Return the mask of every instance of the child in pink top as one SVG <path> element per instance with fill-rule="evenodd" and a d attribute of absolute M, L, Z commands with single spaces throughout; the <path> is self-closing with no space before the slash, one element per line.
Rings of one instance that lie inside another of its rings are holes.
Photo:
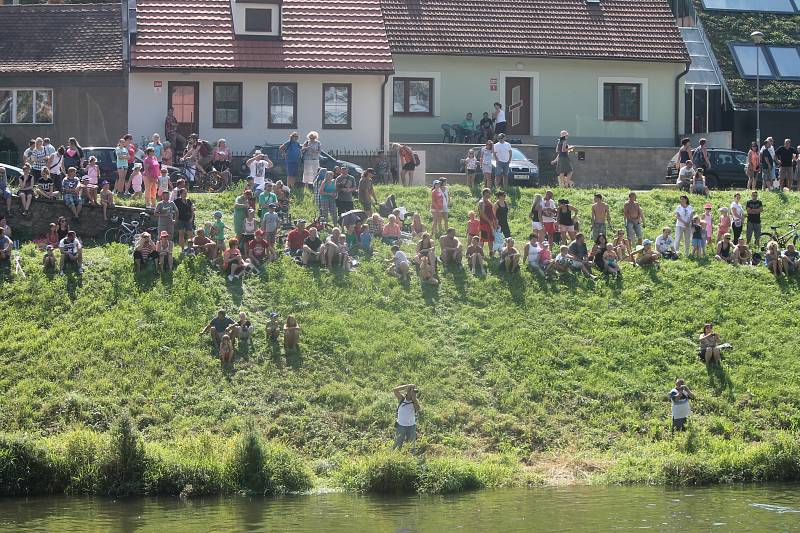
<path fill-rule="evenodd" d="M 718 229 L 717 242 L 721 241 L 726 233 L 729 233 L 731 225 L 731 219 L 729 215 L 729 211 L 727 207 L 721 207 L 718 211 L 720 214 L 719 227 Z"/>
<path fill-rule="evenodd" d="M 714 242 L 713 231 L 713 220 L 712 209 L 713 207 L 711 203 L 706 203 L 704 206 L 705 211 L 702 217 L 702 222 L 705 228 L 706 239 L 708 244 Z"/>
<path fill-rule="evenodd" d="M 543 241 L 540 246 L 539 257 L 539 263 L 543 269 L 547 269 L 550 264 L 552 260 L 552 257 L 548 241 Z"/>
<path fill-rule="evenodd" d="M 467 226 L 467 242 L 472 242 L 472 237 L 478 235 L 476 236 L 480 236 L 480 220 L 476 218 L 476 215 L 474 211 L 470 211 L 468 215 L 469 218 Z"/>
<path fill-rule="evenodd" d="M 100 170 L 95 156 L 90 156 L 86 168 L 86 173 L 84 187 L 88 202 L 95 205 L 98 205 L 97 196 L 98 179 L 100 174 Z"/>

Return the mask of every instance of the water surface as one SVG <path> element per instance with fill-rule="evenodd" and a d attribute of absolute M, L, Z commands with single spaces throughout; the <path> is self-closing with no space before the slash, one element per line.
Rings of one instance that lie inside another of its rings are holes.
<path fill-rule="evenodd" d="M 491 532 L 524 532 L 665 531 L 671 529 L 681 533 L 700 531 L 800 532 L 800 484 L 771 484 L 693 488 L 635 487 L 567 487 L 482 491 L 450 496 L 415 496 L 383 497 L 331 494 L 268 498 L 222 497 L 183 500 L 176 498 L 143 498 L 118 501 L 91 497 L 55 497 L 0 500 L 0 530 L 64 532 L 82 531 L 175 533 L 213 531 L 238 532 Z"/>

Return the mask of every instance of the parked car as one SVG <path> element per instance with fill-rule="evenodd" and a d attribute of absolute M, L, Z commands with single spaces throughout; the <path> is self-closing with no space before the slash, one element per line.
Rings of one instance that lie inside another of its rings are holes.
<path fill-rule="evenodd" d="M 540 186 L 539 172 L 539 168 L 537 164 L 530 160 L 518 148 L 512 148 L 512 158 L 510 164 L 511 179 L 508 185 Z M 473 147 L 477 158 L 483 146 Z M 496 162 L 493 158 L 492 167 L 492 175 L 495 176 L 496 168 Z M 461 161 L 461 172 L 465 171 L 463 159 Z M 479 166 L 478 172 L 481 172 Z"/>
<path fill-rule="evenodd" d="M 84 156 L 85 160 L 92 156 L 96 157 L 101 176 L 100 180 L 108 180 L 112 188 L 118 176 L 116 165 L 116 160 L 115 147 L 84 147 Z M 181 173 L 181 169 L 176 167 L 167 165 L 168 172 L 171 176 Z M 142 163 L 141 159 L 137 157 L 135 161 Z"/>
<path fill-rule="evenodd" d="M 22 169 L 18 167 L 8 164 L 0 163 L 0 168 L 4 168 L 6 172 L 7 181 L 10 187 L 15 186 L 19 183 L 19 179 L 22 174 Z"/>
<path fill-rule="evenodd" d="M 747 154 L 741 151 L 726 149 L 711 148 L 707 150 L 711 164 L 710 168 L 704 172 L 706 179 L 706 186 L 710 188 L 744 188 L 748 182 L 745 170 L 747 162 Z M 670 183 L 677 183 L 678 171 L 677 167 L 678 153 L 668 163 L 665 180 Z"/>
<path fill-rule="evenodd" d="M 244 158 L 241 165 L 241 176 L 248 176 L 250 171 L 245 162 L 251 157 L 255 150 L 259 150 L 270 158 L 273 163 L 273 168 L 266 172 L 270 180 L 284 179 L 286 175 L 286 160 L 280 152 L 278 144 L 270 144 L 266 145 L 256 145 L 247 157 Z M 320 166 L 332 171 L 337 166 L 344 166 L 348 169 L 348 173 L 358 180 L 363 172 L 362 167 L 353 163 L 336 159 L 327 153 L 323 151 L 320 154 Z M 300 171 L 302 175 L 302 165 Z"/>

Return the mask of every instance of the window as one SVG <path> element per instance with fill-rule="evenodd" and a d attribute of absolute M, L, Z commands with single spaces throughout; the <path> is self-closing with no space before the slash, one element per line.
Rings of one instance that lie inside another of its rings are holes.
<path fill-rule="evenodd" d="M 641 84 L 613 83 L 605 83 L 603 86 L 603 119 L 607 121 L 641 121 Z"/>
<path fill-rule="evenodd" d="M 53 92 L 49 89 L 0 89 L 0 124 L 53 124 Z"/>
<path fill-rule="evenodd" d="M 776 69 L 777 75 L 781 78 L 800 78 L 800 53 L 796 47 L 767 46 Z"/>
<path fill-rule="evenodd" d="M 433 79 L 429 78 L 394 78 L 393 85 L 393 111 L 395 115 L 433 115 L 433 110 L 432 104 L 433 100 Z"/>
<path fill-rule="evenodd" d="M 751 11 L 773 13 L 795 13 L 795 8 L 790 0 L 703 0 L 703 5 L 705 9 L 710 10 L 737 11 Z"/>
<path fill-rule="evenodd" d="M 269 83 L 268 88 L 268 128 L 296 128 L 297 122 L 297 83 Z"/>
<path fill-rule="evenodd" d="M 213 85 L 213 128 L 242 128 L 242 83 L 229 83 L 215 82 Z"/>
<path fill-rule="evenodd" d="M 323 85 L 323 108 L 322 127 L 326 129 L 351 129 L 351 98 L 352 84 L 329 84 L 327 83 Z"/>
<path fill-rule="evenodd" d="M 762 47 L 754 45 L 741 43 L 730 44 L 730 48 L 740 74 L 744 78 L 756 78 L 757 74 L 762 78 L 773 78 L 774 76 L 767 60 L 766 54 Z M 756 61 L 758 61 L 758 69 L 756 66 Z"/>
<path fill-rule="evenodd" d="M 245 8 L 245 31 L 247 32 L 272 33 L 272 9 L 250 8 Z"/>

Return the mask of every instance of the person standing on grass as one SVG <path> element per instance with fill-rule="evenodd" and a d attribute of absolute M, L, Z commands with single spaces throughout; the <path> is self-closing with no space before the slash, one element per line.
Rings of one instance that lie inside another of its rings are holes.
<path fill-rule="evenodd" d="M 676 226 L 674 246 L 674 250 L 677 254 L 682 239 L 684 243 L 685 256 L 689 256 L 692 227 L 692 220 L 694 216 L 694 211 L 690 204 L 689 199 L 687 195 L 680 195 L 680 205 L 675 209 Z"/>
<path fill-rule="evenodd" d="M 490 258 L 494 256 L 493 244 L 494 240 L 494 230 L 498 227 L 493 205 L 490 198 L 491 194 L 491 190 L 487 187 L 482 190 L 482 198 L 478 203 L 478 213 L 480 220 L 480 228 L 481 244 L 485 243 L 489 243 L 489 250 Z"/>
<path fill-rule="evenodd" d="M 161 199 L 155 206 L 154 213 L 158 220 L 158 235 L 162 232 L 166 231 L 171 238 L 174 234 L 175 223 L 178 218 L 179 214 L 178 208 L 174 202 L 169 201 L 169 191 L 163 191 L 161 195 Z"/>
<path fill-rule="evenodd" d="M 433 186 L 431 192 L 431 205 L 430 209 L 432 218 L 431 233 L 435 236 L 442 234 L 442 222 L 444 203 L 444 195 L 441 189 L 441 181 L 437 179 L 433 181 Z"/>
<path fill-rule="evenodd" d="M 497 221 L 505 239 L 511 238 L 511 231 L 508 222 L 509 207 L 506 201 L 507 196 L 505 191 L 501 190 L 496 193 L 497 199 L 494 206 Z"/>
<path fill-rule="evenodd" d="M 295 183 L 299 174 L 300 163 L 302 154 L 301 146 L 298 141 L 299 137 L 298 132 L 292 132 L 288 140 L 279 147 L 280 152 L 286 161 L 286 166 L 287 184 L 290 188 L 294 188 Z"/>
<path fill-rule="evenodd" d="M 772 149 L 772 138 L 768 137 L 765 141 L 759 152 L 760 156 L 760 165 L 762 181 L 762 190 L 766 190 L 769 189 L 774 178 L 774 159 L 773 155 L 774 149 Z"/>
<path fill-rule="evenodd" d="M 628 200 L 623 207 L 623 211 L 627 233 L 627 237 L 631 244 L 635 243 L 642 245 L 644 216 L 641 208 L 637 201 L 637 196 L 635 192 L 630 192 L 628 196 Z"/>
<path fill-rule="evenodd" d="M 793 187 L 793 163 L 795 163 L 797 158 L 797 150 L 791 145 L 791 139 L 786 138 L 782 146 L 776 149 L 775 154 L 779 168 L 779 177 L 781 188 L 787 188 L 790 192 Z"/>
<path fill-rule="evenodd" d="M 729 211 L 731 219 L 731 224 L 733 232 L 733 240 L 734 244 L 738 243 L 740 237 L 744 226 L 744 210 L 740 204 L 741 196 L 738 192 L 734 196 L 734 201 L 731 203 Z"/>
<path fill-rule="evenodd" d="M 591 209 L 592 229 L 592 238 L 596 239 L 601 234 L 605 235 L 607 230 L 606 225 L 611 226 L 610 210 L 608 205 L 604 201 L 601 193 L 594 193 L 594 202 Z"/>
<path fill-rule="evenodd" d="M 547 190 L 542 203 L 542 219 L 544 231 L 550 244 L 556 242 L 560 242 L 560 235 L 556 223 L 556 218 L 558 213 L 557 206 L 552 190 Z M 556 239 L 557 234 L 559 238 Z"/>
<path fill-rule="evenodd" d="M 695 397 L 691 390 L 685 384 L 683 379 L 676 379 L 675 386 L 670 392 L 672 423 L 672 434 L 676 431 L 682 432 L 686 430 L 685 424 L 691 411 L 689 404 L 689 399 L 694 399 Z"/>
<path fill-rule="evenodd" d="M 177 219 L 177 227 L 179 247 L 182 251 L 191 240 L 194 232 L 194 225 L 195 211 L 193 202 L 188 197 L 188 193 L 186 189 L 180 189 L 177 197 L 174 202 L 178 212 Z M 164 192 L 161 194 L 163 199 Z"/>
<path fill-rule="evenodd" d="M 503 188 L 508 187 L 510 175 L 510 165 L 512 158 L 512 146 L 506 141 L 504 132 L 498 135 L 498 142 L 494 144 L 493 150 L 496 163 L 496 174 L 495 178 L 497 187 Z"/>
<path fill-rule="evenodd" d="M 749 190 L 756 190 L 757 186 L 757 179 L 760 166 L 760 157 L 757 142 L 752 142 L 747 157 L 747 162 L 745 170 L 748 179 L 746 189 Z"/>
<path fill-rule="evenodd" d="M 350 175 L 347 167 L 341 167 L 339 176 L 337 176 L 335 181 L 336 187 L 336 208 L 340 218 L 342 214 L 354 209 L 353 193 L 358 191 L 356 184 L 355 178 Z"/>
<path fill-rule="evenodd" d="M 416 454 L 416 415 L 421 410 L 418 398 L 419 391 L 415 384 L 398 385 L 392 390 L 399 403 L 396 411 L 395 434 L 395 442 L 392 448 L 394 450 L 400 449 L 408 441 L 411 445 L 412 454 Z"/>
<path fill-rule="evenodd" d="M 367 168 L 362 174 L 358 184 L 358 198 L 362 208 L 369 217 L 372 213 L 372 206 L 379 203 L 378 199 L 374 190 L 373 182 L 374 170 L 371 168 Z"/>
<path fill-rule="evenodd" d="M 481 172 L 482 172 L 484 180 L 484 186 L 490 188 L 494 187 L 492 174 L 493 172 L 494 142 L 489 138 L 487 138 L 485 146 L 480 149 L 479 156 Z"/>
<path fill-rule="evenodd" d="M 747 201 L 745 206 L 747 215 L 747 221 L 746 236 L 747 244 L 750 245 L 751 240 L 754 236 L 754 246 L 756 250 L 759 249 L 761 228 L 761 214 L 763 210 L 763 204 L 758 198 L 758 191 L 752 191 L 751 195 L 751 199 Z"/>

